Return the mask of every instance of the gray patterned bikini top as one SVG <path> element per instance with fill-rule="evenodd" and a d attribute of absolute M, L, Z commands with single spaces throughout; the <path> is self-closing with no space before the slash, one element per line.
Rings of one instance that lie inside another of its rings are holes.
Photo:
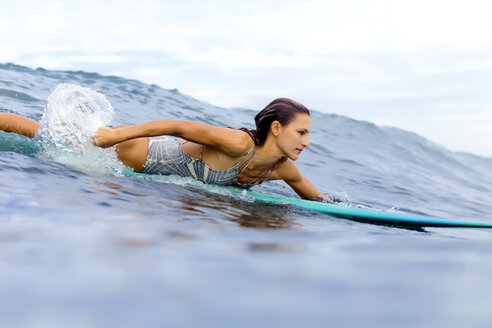
<path fill-rule="evenodd" d="M 193 178 L 209 184 L 226 185 L 234 185 L 242 187 L 249 187 L 267 180 L 274 170 L 278 162 L 273 166 L 264 171 L 261 175 L 253 179 L 246 184 L 239 184 L 237 181 L 238 177 L 246 168 L 252 160 L 256 152 L 256 145 L 253 145 L 247 153 L 235 164 L 231 168 L 224 170 L 215 170 L 207 166 L 202 160 L 203 147 L 202 147 L 199 160 L 188 155 L 184 150 L 182 144 L 175 139 L 166 136 L 150 137 L 147 159 L 142 173 L 151 174 L 170 175 L 174 174 Z"/>

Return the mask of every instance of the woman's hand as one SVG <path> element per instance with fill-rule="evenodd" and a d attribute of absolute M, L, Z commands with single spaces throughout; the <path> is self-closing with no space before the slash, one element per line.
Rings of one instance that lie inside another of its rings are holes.
<path fill-rule="evenodd" d="M 106 127 L 100 127 L 96 132 L 91 138 L 94 145 L 103 148 L 107 148 L 113 146 L 118 143 L 122 141 L 118 140 L 117 130 L 115 129 L 110 128 Z"/>
<path fill-rule="evenodd" d="M 320 194 L 316 197 L 316 201 L 320 202 L 329 203 L 334 203 L 334 201 L 330 198 L 322 194 Z"/>

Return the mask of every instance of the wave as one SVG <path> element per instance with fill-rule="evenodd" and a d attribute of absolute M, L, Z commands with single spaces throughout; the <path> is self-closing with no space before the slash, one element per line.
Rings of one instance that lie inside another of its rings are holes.
<path fill-rule="evenodd" d="M 445 216 L 451 214 L 462 215 L 471 214 L 462 203 L 470 204 L 475 214 L 489 213 L 492 209 L 492 159 L 465 153 L 453 152 L 414 133 L 391 127 L 385 127 L 339 115 L 312 110 L 312 132 L 310 136 L 311 147 L 305 151 L 297 163 L 302 172 L 324 193 L 342 195 L 345 199 L 387 208 L 409 208 L 426 211 L 428 215 Z M 0 90 L 7 96 L 0 96 L 0 111 L 17 113 L 41 121 L 48 130 L 41 130 L 35 146 L 22 137 L 13 137 L 0 134 L 0 149 L 32 154 L 36 146 L 45 157 L 93 174 L 129 174 L 118 164 L 113 151 L 82 147 L 98 125 L 134 124 L 164 118 L 171 118 L 197 121 L 223 126 L 252 128 L 255 110 L 239 108 L 220 108 L 183 94 L 176 89 L 166 89 L 117 76 L 102 76 L 96 73 L 31 69 L 11 64 L 1 64 Z M 285 194 L 293 193 L 281 184 L 273 184 L 274 191 Z"/>

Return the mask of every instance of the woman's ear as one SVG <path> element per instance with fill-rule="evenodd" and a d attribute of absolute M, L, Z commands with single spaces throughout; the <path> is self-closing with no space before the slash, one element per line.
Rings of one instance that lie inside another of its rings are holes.
<path fill-rule="evenodd" d="M 272 122 L 270 128 L 271 133 L 276 137 L 280 134 L 282 126 L 281 126 L 280 122 L 275 120 L 275 121 Z"/>

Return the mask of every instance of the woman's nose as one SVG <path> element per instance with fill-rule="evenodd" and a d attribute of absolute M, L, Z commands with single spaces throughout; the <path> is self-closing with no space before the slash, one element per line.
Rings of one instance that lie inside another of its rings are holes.
<path fill-rule="evenodd" d="M 308 139 L 307 135 L 303 143 L 303 146 L 306 147 L 306 148 L 310 146 L 309 137 Z"/>

